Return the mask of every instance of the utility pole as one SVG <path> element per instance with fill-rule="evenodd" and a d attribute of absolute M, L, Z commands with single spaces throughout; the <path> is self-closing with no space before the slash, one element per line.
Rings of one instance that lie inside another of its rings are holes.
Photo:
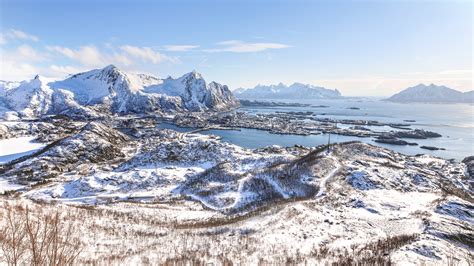
<path fill-rule="evenodd" d="M 331 142 L 330 144 L 331 136 L 331 132 L 329 132 L 328 137 L 327 153 L 329 154 L 330 150 L 330 146 Z M 335 126 L 334 124 L 333 128 L 337 129 L 337 121 L 335 121 Z"/>
<path fill-rule="evenodd" d="M 329 132 L 328 137 L 327 154 L 328 153 L 329 155 L 330 149 L 330 144 L 331 132 Z"/>

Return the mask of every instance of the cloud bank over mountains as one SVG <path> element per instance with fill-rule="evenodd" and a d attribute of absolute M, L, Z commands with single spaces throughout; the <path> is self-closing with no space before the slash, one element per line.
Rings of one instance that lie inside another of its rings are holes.
<path fill-rule="evenodd" d="M 218 42 L 204 48 L 200 45 L 188 44 L 172 44 L 153 46 L 141 46 L 129 44 L 116 45 L 109 43 L 102 45 L 89 44 L 76 47 L 70 47 L 59 45 L 44 44 L 42 40 L 35 35 L 17 29 L 10 29 L 0 34 L 0 53 L 2 61 L 2 68 L 0 72 L 0 79 L 7 80 L 22 80 L 28 78 L 37 73 L 52 77 L 60 77 L 88 69 L 92 67 L 98 67 L 109 64 L 114 64 L 129 70 L 144 71 L 141 67 L 145 64 L 155 65 L 160 64 L 183 64 L 178 53 L 197 52 L 204 54 L 221 52 L 240 53 L 254 53 L 272 49 L 278 49 L 289 48 L 289 45 L 276 43 L 255 43 L 236 40 Z"/>
<path fill-rule="evenodd" d="M 206 73 L 214 79 L 222 80 L 229 84 L 231 89 L 235 89 L 239 87 L 253 87 L 258 84 L 270 84 L 282 81 L 289 84 L 297 81 L 327 87 L 338 87 L 345 96 L 388 96 L 404 88 L 420 83 L 435 83 L 442 84 L 464 91 L 472 90 L 472 79 L 473 73 L 471 69 L 445 69 L 438 71 L 421 71 L 412 73 L 356 75 L 344 75 L 340 73 L 329 76 L 306 69 L 298 72 L 298 76 L 290 72 L 284 73 L 285 66 L 281 66 L 281 73 L 274 73 L 263 68 L 257 69 L 252 73 L 243 74 L 253 66 L 249 65 L 232 66 L 234 56 L 260 58 L 264 61 L 271 61 L 278 56 L 277 52 L 281 50 L 299 48 L 289 44 L 264 41 L 260 38 L 256 41 L 228 40 L 215 42 L 205 45 L 193 42 L 142 45 L 117 43 L 117 39 L 108 43 L 87 43 L 77 46 L 70 46 L 48 42 L 36 34 L 17 29 L 3 29 L 0 33 L 0 80 L 17 81 L 28 79 L 37 74 L 53 78 L 62 78 L 74 73 L 82 72 L 89 69 L 101 67 L 105 65 L 114 64 L 127 71 L 137 73 L 182 73 L 184 69 L 196 69 Z M 226 63 L 215 63 L 216 58 Z"/>

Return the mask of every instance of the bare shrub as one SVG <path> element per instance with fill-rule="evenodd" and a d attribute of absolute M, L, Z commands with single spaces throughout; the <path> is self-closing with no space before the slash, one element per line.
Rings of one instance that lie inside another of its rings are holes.
<path fill-rule="evenodd" d="M 31 265 L 68 265 L 73 263 L 81 252 L 81 244 L 74 226 L 73 222 L 66 222 L 64 217 L 60 215 L 58 209 L 54 212 L 42 212 L 34 213 L 29 209 L 20 205 L 13 206 L 7 203 L 4 204 L 0 232 L 0 242 L 4 260 L 10 265 L 28 264 Z"/>
<path fill-rule="evenodd" d="M 415 234 L 411 235 L 401 235 L 390 237 L 373 242 L 371 242 L 361 246 L 354 246 L 352 254 L 346 251 L 344 253 L 325 250 L 322 249 L 318 252 L 312 252 L 317 258 L 332 257 L 337 259 L 330 263 L 330 265 L 391 265 L 392 263 L 390 256 L 391 252 L 403 246 L 413 242 L 417 239 L 418 235 Z"/>
<path fill-rule="evenodd" d="M 2 226 L 0 229 L 0 242 L 3 255 L 3 259 L 10 265 L 17 265 L 22 263 L 27 249 L 26 240 L 27 237 L 26 232 L 26 224 L 21 214 L 21 206 L 15 206 L 15 207 L 5 204 L 4 208 L 2 212 L 3 222 Z M 14 211 L 13 208 L 18 208 Z"/>

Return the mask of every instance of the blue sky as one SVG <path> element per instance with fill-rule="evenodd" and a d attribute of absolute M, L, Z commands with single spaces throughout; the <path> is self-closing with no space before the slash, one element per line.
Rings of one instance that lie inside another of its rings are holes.
<path fill-rule="evenodd" d="M 464 91 L 473 89 L 472 76 L 473 56 L 472 1 L 257 1 L 123 1 L 58 1 L 0 0 L 0 46 L 1 64 L 0 79 L 15 80 L 30 78 L 36 73 L 53 77 L 104 66 L 112 63 L 127 71 L 150 73 L 161 77 L 176 76 L 195 70 L 202 73 L 205 78 L 229 85 L 232 89 L 263 84 L 302 82 L 341 90 L 344 95 L 389 95 L 404 88 L 421 83 L 443 84 Z"/>

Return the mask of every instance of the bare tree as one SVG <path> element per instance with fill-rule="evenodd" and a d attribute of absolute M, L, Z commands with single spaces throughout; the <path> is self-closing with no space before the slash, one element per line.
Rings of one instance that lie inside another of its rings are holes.
<path fill-rule="evenodd" d="M 41 212 L 34 214 L 28 208 L 24 208 L 20 205 L 14 206 L 4 203 L 4 210 L 5 214 L 1 224 L 0 235 L 0 241 L 4 258 L 9 265 L 27 264 L 34 265 L 63 265 L 72 264 L 77 258 L 81 251 L 81 244 L 73 223 L 67 220 L 59 214 L 59 210 L 52 212 Z"/>
<path fill-rule="evenodd" d="M 61 221 L 58 210 L 52 218 L 51 221 L 52 230 L 50 231 L 50 235 L 49 239 L 51 247 L 47 250 L 49 251 L 47 255 L 49 261 L 48 262 L 49 265 L 68 265 L 74 262 L 81 251 L 81 243 L 79 239 L 75 234 L 74 226 L 72 223 L 66 224 L 61 223 Z"/>
<path fill-rule="evenodd" d="M 26 224 L 22 219 L 21 214 L 17 211 L 22 211 L 20 206 L 16 206 L 16 212 L 11 205 L 5 203 L 3 210 L 2 217 L 4 217 L 3 225 L 0 229 L 0 239 L 1 247 L 5 261 L 10 265 L 17 265 L 23 262 L 23 258 L 27 250 L 25 243 L 26 239 Z"/>

